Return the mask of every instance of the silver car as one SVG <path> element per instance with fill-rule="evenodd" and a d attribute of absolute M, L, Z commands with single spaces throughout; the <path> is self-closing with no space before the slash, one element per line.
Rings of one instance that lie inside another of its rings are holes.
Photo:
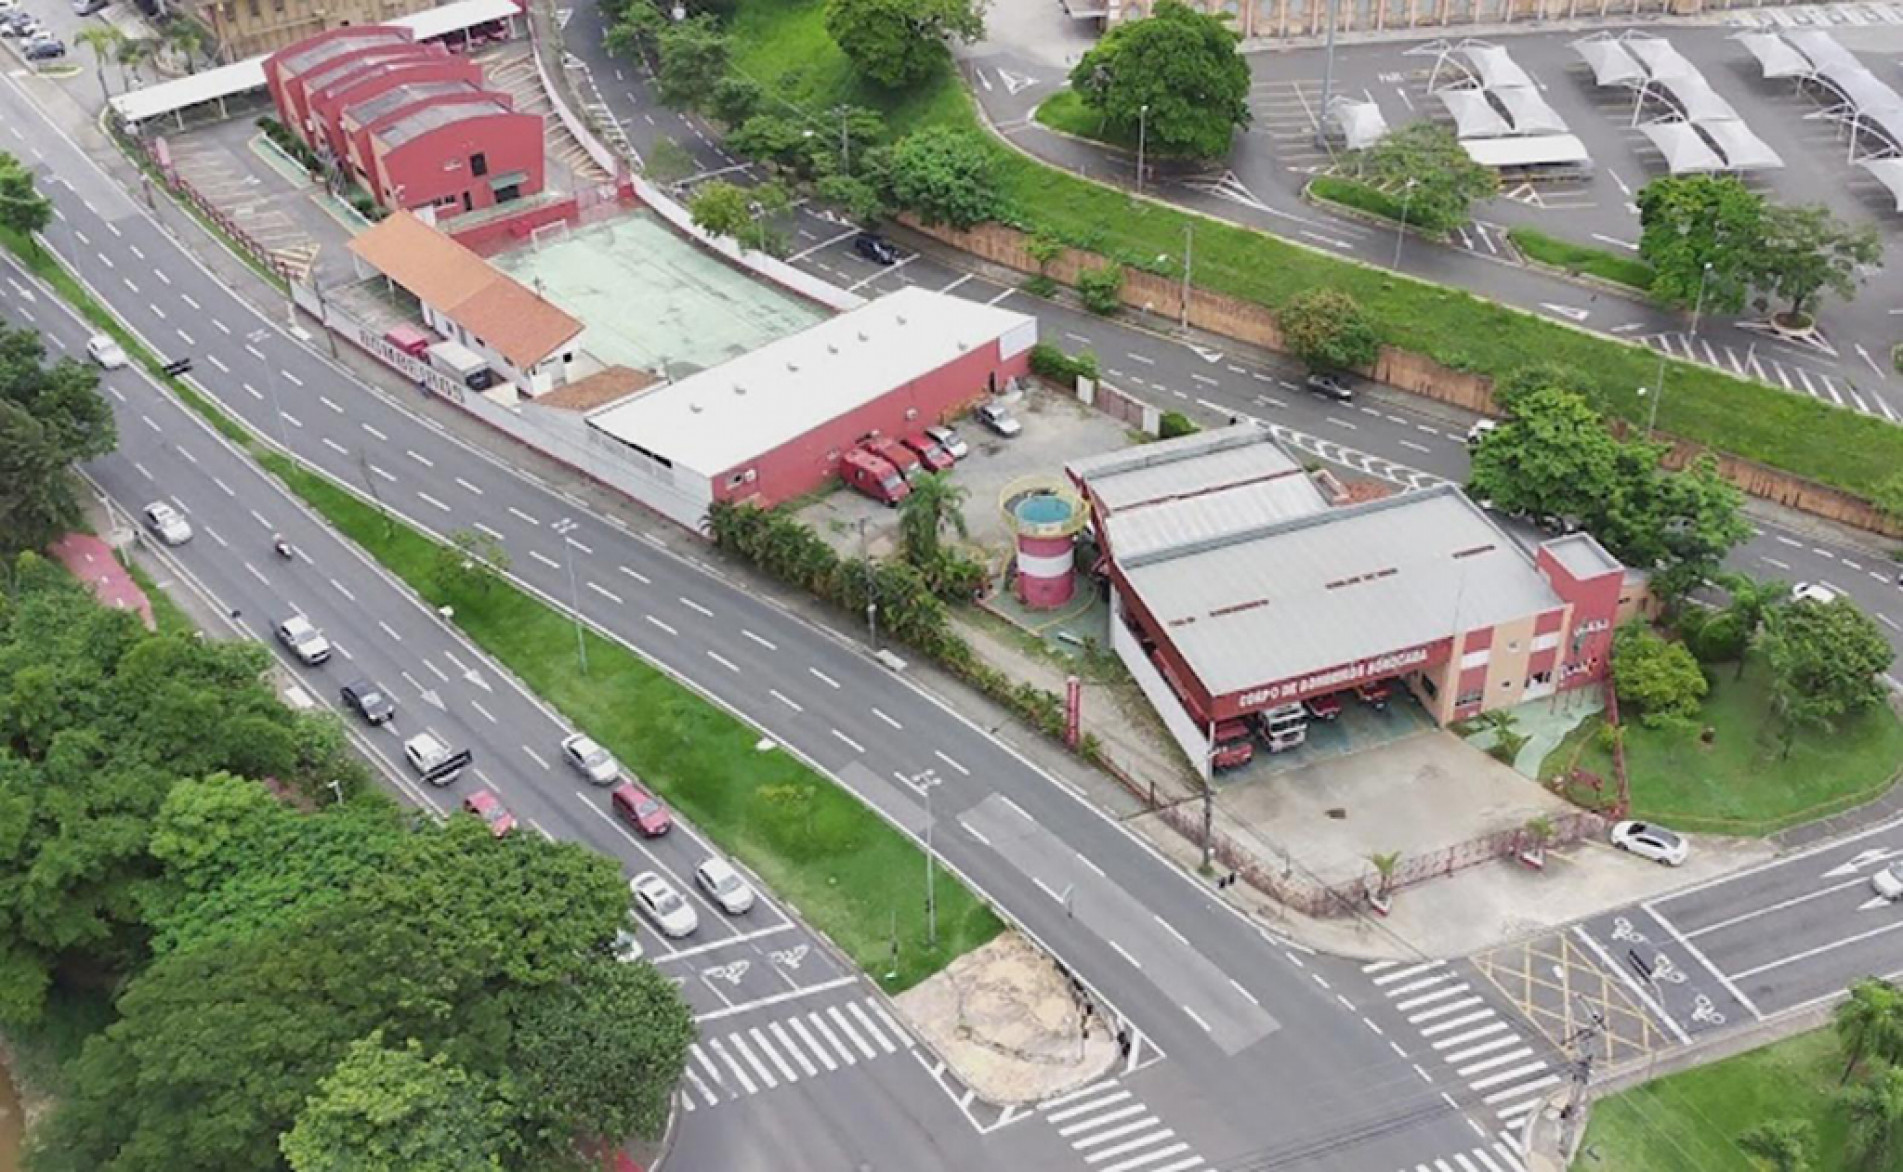
<path fill-rule="evenodd" d="M 669 881 L 655 872 L 649 871 L 637 875 L 630 882 L 630 888 L 635 904 L 656 926 L 663 934 L 671 938 L 680 938 L 691 934 L 698 928 L 698 919 L 695 910 Z"/>
<path fill-rule="evenodd" d="M 331 646 L 321 632 L 301 614 L 294 614 L 276 624 L 275 633 L 278 641 L 288 649 L 306 666 L 315 666 L 328 660 L 332 652 Z"/>
<path fill-rule="evenodd" d="M 592 783 L 598 785 L 612 785 L 620 776 L 621 768 L 612 754 L 585 734 L 576 733 L 561 741 L 561 752 L 564 760 Z"/>
<path fill-rule="evenodd" d="M 984 426 L 996 434 L 1007 438 L 1017 436 L 1022 430 L 1022 426 L 1006 406 L 996 403 L 984 403 L 976 409 L 975 416 Z"/>
<path fill-rule="evenodd" d="M 696 868 L 694 877 L 697 884 L 722 910 L 731 915 L 740 915 L 750 910 L 755 901 L 755 892 L 730 863 L 718 857 L 710 857 Z"/>
<path fill-rule="evenodd" d="M 1895 902 L 1903 899 L 1903 860 L 1892 863 L 1873 874 L 1871 878 L 1871 886 L 1877 895 L 1888 901 Z"/>
<path fill-rule="evenodd" d="M 1609 839 L 1615 847 L 1668 866 L 1680 866 L 1686 861 L 1689 853 L 1689 843 L 1680 835 L 1657 825 L 1634 820 L 1620 821 L 1611 828 Z"/>
<path fill-rule="evenodd" d="M 88 357 L 102 368 L 108 370 L 118 369 L 128 365 L 127 355 L 117 341 L 110 336 L 104 333 L 93 335 L 85 345 Z"/>
<path fill-rule="evenodd" d="M 968 445 L 953 427 L 942 425 L 933 425 L 925 428 L 925 434 L 955 460 L 962 460 L 970 454 Z"/>
<path fill-rule="evenodd" d="M 170 503 L 159 501 L 147 505 L 141 511 L 142 518 L 147 527 L 167 546 L 179 546 L 190 540 L 193 535 L 192 526 Z"/>

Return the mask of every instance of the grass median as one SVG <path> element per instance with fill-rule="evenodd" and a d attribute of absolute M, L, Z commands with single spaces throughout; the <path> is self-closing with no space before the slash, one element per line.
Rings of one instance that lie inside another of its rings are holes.
<path fill-rule="evenodd" d="M 1887 705 L 1879 705 L 1839 722 L 1834 732 L 1800 729 L 1787 756 L 1781 743 L 1782 726 L 1771 714 L 1769 672 L 1760 656 L 1752 655 L 1740 680 L 1731 664 L 1716 665 L 1711 692 L 1691 728 L 1650 729 L 1634 721 L 1626 724 L 1625 745 L 1634 817 L 1655 820 L 1684 831 L 1760 836 L 1846 809 L 1877 797 L 1894 782 L 1903 763 L 1903 723 Z M 1574 764 L 1607 780 L 1615 775 L 1609 746 L 1601 733 L 1603 723 L 1595 718 L 1573 732 L 1543 763 L 1542 776 L 1553 776 Z M 1713 734 L 1708 744 L 1701 734 L 1707 727 Z"/>
<path fill-rule="evenodd" d="M 1133 266 L 1152 267 L 1159 255 L 1180 258 L 1186 224 L 1195 224 L 1193 280 L 1197 287 L 1277 308 L 1301 290 L 1322 286 L 1341 288 L 1363 303 L 1387 341 L 1454 367 L 1500 377 L 1537 359 L 1572 365 L 1591 377 L 1606 412 L 1637 422 L 1647 418 L 1637 389 L 1657 383 L 1658 353 L 1501 306 L 1455 288 L 1431 284 L 1331 256 L 1234 224 L 1196 216 L 1058 171 L 993 140 L 998 184 L 1010 221 Z M 1802 396 L 1727 375 L 1713 368 L 1668 360 L 1667 391 L 1659 402 L 1657 426 L 1666 432 L 1865 496 L 1903 464 L 1903 428 Z M 741 0 L 732 25 L 735 65 L 773 92 L 816 112 L 848 100 L 886 111 L 896 134 L 932 123 L 977 129 L 977 115 L 950 64 L 917 86 L 893 96 L 860 84 L 823 27 L 824 0 Z"/>
<path fill-rule="evenodd" d="M 1642 293 L 1650 290 L 1655 274 L 1651 266 L 1633 256 L 1624 256 L 1601 249 L 1578 245 L 1523 226 L 1510 228 L 1508 235 L 1516 247 L 1530 259 L 1577 275 L 1584 274 L 1625 286 Z"/>
<path fill-rule="evenodd" d="M 1111 131 L 1103 114 L 1087 106 L 1075 90 L 1066 87 L 1040 103 L 1034 113 L 1035 120 L 1054 131 L 1132 151 L 1139 147 L 1139 135 L 1135 133 L 1124 134 Z M 1163 152 L 1155 152 L 1151 162 L 1160 161 L 1164 156 Z"/>
<path fill-rule="evenodd" d="M 951 876 L 940 872 L 936 885 L 938 946 L 926 946 L 925 858 L 918 847 L 856 798 L 773 744 L 763 749 L 760 733 L 662 673 L 618 643 L 586 633 L 588 673 L 579 672 L 572 621 L 515 587 L 499 581 L 484 590 L 446 589 L 434 580 L 439 546 L 331 483 L 273 455 L 265 464 L 331 523 L 432 603 L 454 607 L 454 622 L 491 656 L 609 749 L 725 850 L 739 858 L 893 993 L 910 987 L 998 934 L 1003 925 L 991 909 Z M 895 926 L 899 958 L 892 964 Z"/>

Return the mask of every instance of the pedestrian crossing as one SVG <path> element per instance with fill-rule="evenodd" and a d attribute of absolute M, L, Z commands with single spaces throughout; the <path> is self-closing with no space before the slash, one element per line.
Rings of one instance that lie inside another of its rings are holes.
<path fill-rule="evenodd" d="M 1736 347 L 1677 331 L 1639 336 L 1640 343 L 1678 359 L 1705 365 L 1854 411 L 1895 423 L 1903 423 L 1903 417 L 1875 389 L 1865 390 L 1842 374 L 1832 375 L 1810 367 L 1782 361 L 1752 345 L 1741 351 Z"/>
<path fill-rule="evenodd" d="M 1504 1139 L 1490 1144 L 1476 1147 L 1467 1151 L 1413 1166 L 1412 1170 L 1404 1168 L 1398 1172 L 1525 1172 L 1525 1164 L 1512 1145 Z"/>
<path fill-rule="evenodd" d="M 1462 971 L 1441 960 L 1416 964 L 1385 961 L 1363 965 L 1363 971 L 1430 1049 L 1431 1056 L 1452 1069 L 1485 1113 L 1491 1114 L 1511 1134 L 1520 1130 L 1547 1093 L 1563 1079 L 1545 1055 L 1544 1041 L 1530 1041 L 1467 982 Z"/>
<path fill-rule="evenodd" d="M 1039 1108 L 1046 1120 L 1092 1172 L 1192 1172 L 1208 1168 L 1206 1161 L 1158 1118 L 1120 1079 L 1110 1078 L 1045 1102 Z"/>
<path fill-rule="evenodd" d="M 691 1044 L 681 1100 L 689 1111 L 710 1109 L 783 1086 L 867 1064 L 914 1047 L 915 1041 L 876 998 L 868 997 L 708 1037 Z"/>

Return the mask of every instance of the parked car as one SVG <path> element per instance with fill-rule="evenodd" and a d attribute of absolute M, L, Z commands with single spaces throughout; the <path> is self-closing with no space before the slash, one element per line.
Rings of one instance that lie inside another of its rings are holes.
<path fill-rule="evenodd" d="M 511 832 L 516 827 L 516 820 L 501 802 L 498 796 L 488 789 L 479 789 L 467 795 L 462 804 L 463 810 L 480 818 L 487 824 L 493 836 L 500 838 Z"/>
<path fill-rule="evenodd" d="M 644 958 L 645 950 L 639 938 L 636 926 L 637 922 L 631 916 L 627 925 L 618 929 L 612 948 L 612 953 L 617 962 L 630 963 Z"/>
<path fill-rule="evenodd" d="M 1387 706 L 1390 696 L 1390 686 L 1387 680 L 1374 680 L 1357 685 L 1355 691 L 1362 702 L 1377 710 L 1384 710 Z"/>
<path fill-rule="evenodd" d="M 651 920 L 662 933 L 672 938 L 686 937 L 698 928 L 698 919 L 694 909 L 671 883 L 656 872 L 648 871 L 635 876 L 629 883 L 635 905 Z"/>
<path fill-rule="evenodd" d="M 984 403 L 977 408 L 975 415 L 979 422 L 997 435 L 1008 438 L 1018 435 L 1022 430 L 1021 424 L 1004 405 L 997 403 Z"/>
<path fill-rule="evenodd" d="M 730 915 L 740 915 L 750 910 L 755 901 L 755 892 L 730 863 L 720 857 L 709 857 L 695 869 L 695 881 L 717 905 Z"/>
<path fill-rule="evenodd" d="M 432 732 L 426 730 L 408 739 L 404 744 L 404 754 L 411 767 L 423 781 L 438 787 L 450 784 L 474 760 L 471 750 L 453 750 Z"/>
<path fill-rule="evenodd" d="M 1791 597 L 1793 602 L 1812 602 L 1822 605 L 1828 605 L 1844 596 L 1836 588 L 1820 583 L 1801 582 L 1792 588 Z"/>
<path fill-rule="evenodd" d="M 858 255 L 877 264 L 888 266 L 897 264 L 901 258 L 897 249 L 882 237 L 872 233 L 861 233 L 854 239 L 853 248 Z"/>
<path fill-rule="evenodd" d="M 1257 713 L 1258 728 L 1264 743 L 1272 753 L 1281 753 L 1305 743 L 1308 714 L 1302 704 L 1290 703 Z"/>
<path fill-rule="evenodd" d="M 1609 839 L 1615 847 L 1668 866 L 1681 866 L 1688 857 L 1689 843 L 1676 833 L 1656 825 L 1633 820 L 1617 822 L 1610 830 Z"/>
<path fill-rule="evenodd" d="M 128 357 L 118 342 L 109 335 L 103 333 L 94 335 L 87 341 L 86 352 L 89 358 L 103 369 L 110 370 L 122 368 L 128 365 Z"/>
<path fill-rule="evenodd" d="M 941 472 L 951 469 L 955 462 L 954 458 L 939 445 L 924 434 L 905 437 L 900 441 L 906 449 L 914 453 L 927 470 L 933 472 Z"/>
<path fill-rule="evenodd" d="M 76 16 L 85 17 L 102 11 L 108 7 L 109 0 L 74 0 L 72 7 Z"/>
<path fill-rule="evenodd" d="M 275 628 L 275 634 L 279 642 L 293 653 L 305 666 L 315 666 L 329 660 L 332 648 L 322 633 L 301 614 L 293 614 L 278 623 Z"/>
<path fill-rule="evenodd" d="M 1214 746 L 1211 752 L 1210 762 L 1212 770 L 1221 771 L 1246 765 L 1253 759 L 1254 745 L 1252 740 L 1246 739 L 1219 743 Z"/>
<path fill-rule="evenodd" d="M 1469 450 L 1477 449 L 1484 440 L 1499 429 L 1499 422 L 1489 419 L 1485 419 L 1475 422 L 1466 434 L 1466 445 Z"/>
<path fill-rule="evenodd" d="M 1304 385 L 1309 392 L 1334 401 L 1345 403 L 1353 401 L 1354 395 L 1353 387 L 1347 376 L 1336 372 L 1316 372 L 1308 375 Z"/>
<path fill-rule="evenodd" d="M 177 546 L 189 541 L 193 535 L 193 529 L 183 515 L 169 503 L 157 500 L 141 509 L 141 517 L 147 527 L 167 546 Z"/>
<path fill-rule="evenodd" d="M 65 58 L 67 50 L 65 44 L 57 39 L 46 38 L 29 40 L 23 52 L 25 59 L 29 61 L 44 61 Z"/>
<path fill-rule="evenodd" d="M 1880 869 L 1871 876 L 1871 886 L 1877 895 L 1891 902 L 1903 901 L 1903 859 Z"/>
<path fill-rule="evenodd" d="M 340 688 L 340 697 L 345 706 L 355 712 L 367 723 L 373 726 L 386 723 L 394 717 L 395 705 L 386 692 L 367 679 L 357 679 Z"/>
<path fill-rule="evenodd" d="M 898 468 L 878 455 L 863 448 L 854 448 L 846 451 L 840 458 L 840 475 L 846 484 L 864 495 L 889 507 L 893 507 L 910 495 L 910 487 Z"/>
<path fill-rule="evenodd" d="M 0 16 L 2 16 L 19 11 L 20 0 L 0 0 Z"/>
<path fill-rule="evenodd" d="M 576 733 L 561 741 L 561 755 L 568 764 L 594 784 L 602 785 L 612 784 L 619 778 L 621 771 L 618 761 L 603 747 L 584 734 Z"/>
<path fill-rule="evenodd" d="M 858 446 L 884 460 L 895 468 L 909 485 L 926 469 L 918 455 L 907 446 L 889 436 L 874 434 L 860 439 Z"/>
<path fill-rule="evenodd" d="M 16 38 L 28 38 L 43 31 L 43 27 L 35 17 L 28 13 L 16 10 L 0 16 L 0 36 Z"/>
<path fill-rule="evenodd" d="M 1303 703 L 1307 714 L 1317 720 L 1330 721 L 1339 718 L 1344 706 L 1341 693 L 1330 693 L 1313 697 Z"/>
<path fill-rule="evenodd" d="M 961 460 L 969 456 L 969 447 L 957 430 L 949 425 L 933 425 L 925 428 L 925 435 L 940 446 L 943 450 L 955 460 Z"/>
<path fill-rule="evenodd" d="M 648 837 L 657 837 L 671 830 L 671 816 L 665 805 L 647 789 L 633 782 L 624 782 L 611 792 L 611 805 L 617 815 Z"/>

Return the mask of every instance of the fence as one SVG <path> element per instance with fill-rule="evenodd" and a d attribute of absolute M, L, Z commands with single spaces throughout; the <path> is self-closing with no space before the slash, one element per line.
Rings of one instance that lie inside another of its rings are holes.
<path fill-rule="evenodd" d="M 287 283 L 293 281 L 293 270 L 284 260 L 273 253 L 254 238 L 216 204 L 199 193 L 192 184 L 163 162 L 154 140 L 141 138 L 135 142 L 152 167 L 163 179 L 168 190 L 185 201 L 203 219 L 212 224 L 255 263 L 265 268 Z"/>

